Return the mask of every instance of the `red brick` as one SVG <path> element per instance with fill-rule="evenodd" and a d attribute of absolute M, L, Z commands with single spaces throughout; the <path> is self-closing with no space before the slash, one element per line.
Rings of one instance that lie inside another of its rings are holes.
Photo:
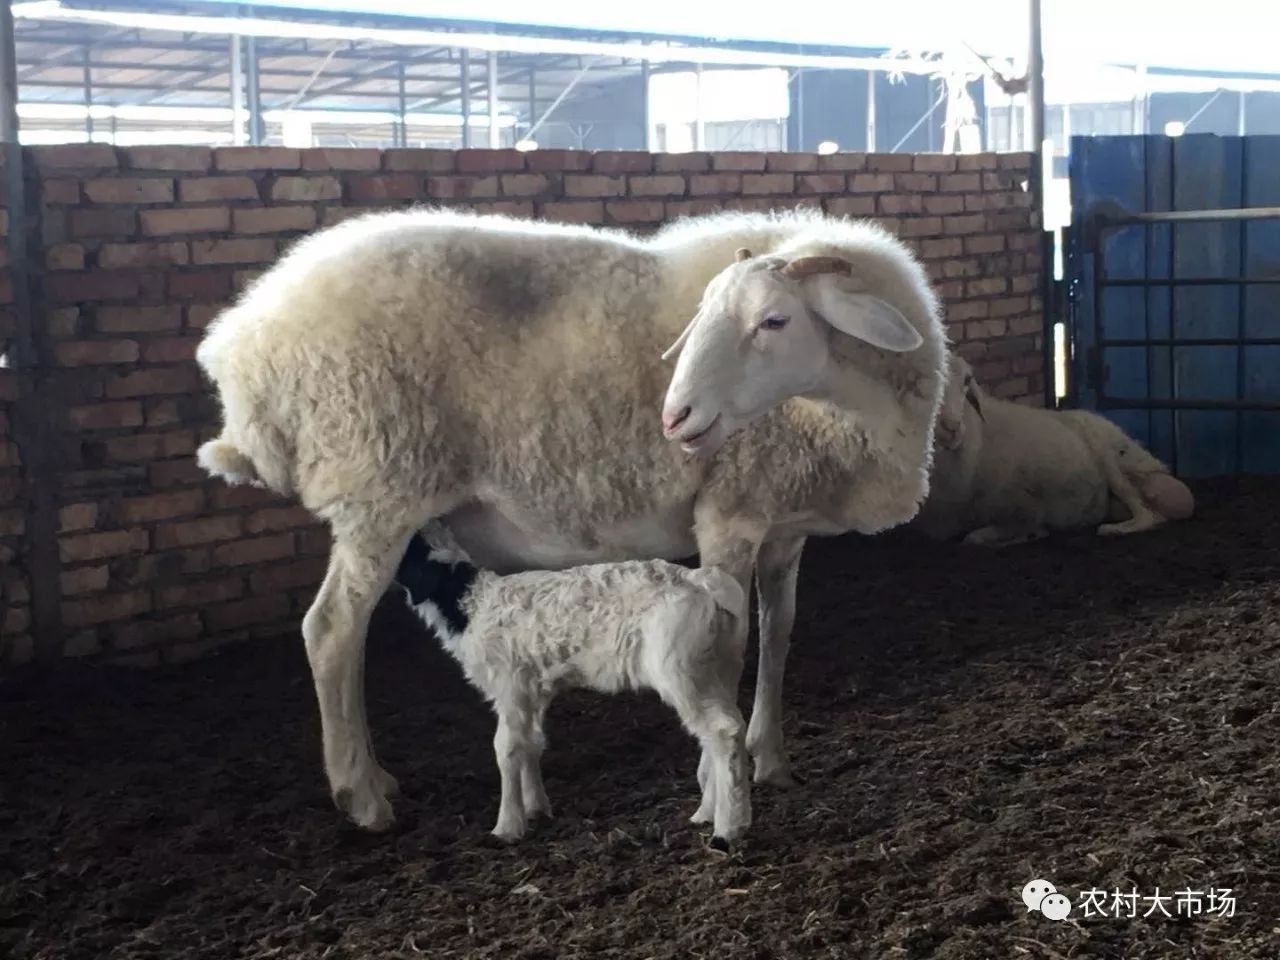
<path fill-rule="evenodd" d="M 525 169 L 525 154 L 512 149 L 493 150 L 477 149 L 465 149 L 457 152 L 456 157 L 457 170 L 462 173 L 518 172 Z"/>
<path fill-rule="evenodd" d="M 158 489 L 202 482 L 208 478 L 191 457 L 152 463 L 148 465 L 148 481 L 151 487 Z"/>
<path fill-rule="evenodd" d="M 524 174 L 506 174 L 501 176 L 501 191 L 504 196 L 522 197 L 539 195 L 546 192 L 551 187 L 551 182 L 546 175 L 534 173 Z"/>
<path fill-rule="evenodd" d="M 282 206 L 262 208 L 238 208 L 233 211 L 233 231 L 242 234 L 265 234 L 296 231 L 305 231 L 314 229 L 317 223 L 315 210 L 309 206 Z"/>
<path fill-rule="evenodd" d="M 50 300 L 56 303 L 67 303 L 104 300 L 133 300 L 139 296 L 141 280 L 139 273 L 123 271 L 94 271 L 86 273 L 62 273 L 49 275 L 45 279 L 45 288 Z"/>
<path fill-rule="evenodd" d="M 689 194 L 693 196 L 716 195 L 728 195 L 737 196 L 741 194 L 742 188 L 742 175 L 737 173 L 714 173 L 710 174 L 694 174 L 689 179 Z"/>
<path fill-rule="evenodd" d="M 95 203 L 114 204 L 164 203 L 172 202 L 174 198 L 173 180 L 166 178 L 101 178 L 86 181 L 83 185 L 84 193 L 88 200 Z"/>
<path fill-rule="evenodd" d="M 142 233 L 148 236 L 161 236 L 175 234 L 225 232 L 230 229 L 230 209 L 225 207 L 188 208 L 145 210 L 140 213 Z"/>
<path fill-rule="evenodd" d="M 203 607 L 209 604 L 234 600 L 244 594 L 244 584 L 241 577 L 213 580 L 186 582 L 158 588 L 155 594 L 155 608 L 162 609 L 189 606 Z"/>
<path fill-rule="evenodd" d="M 604 174 L 614 174 L 633 173 L 640 174 L 652 172 L 654 164 L 653 155 L 642 151 L 603 151 L 593 154 L 591 170 Z"/>
<path fill-rule="evenodd" d="M 139 358 L 138 344 L 131 340 L 89 340 L 65 342 L 56 345 L 55 352 L 58 364 L 64 366 L 85 366 L 105 364 L 135 363 Z"/>
<path fill-rule="evenodd" d="M 982 236 L 964 237 L 964 245 L 966 253 L 973 254 L 986 254 L 997 253 L 1005 249 L 1005 241 L 1003 236 L 997 235 L 986 235 Z"/>
<path fill-rule="evenodd" d="M 930 265 L 941 268 L 941 276 L 950 279 L 961 277 L 975 277 L 981 274 L 978 260 L 974 258 L 953 258 L 943 262 Z"/>
<path fill-rule="evenodd" d="M 145 243 L 107 243 L 100 248 L 97 255 L 98 267 L 109 269 L 116 268 L 185 265 L 189 262 L 190 254 L 186 243 L 178 241 Z"/>
<path fill-rule="evenodd" d="M 382 151 L 382 169 L 393 172 L 414 171 L 437 173 L 448 173 L 453 171 L 455 164 L 455 151 L 440 149 L 399 148 Z"/>
<path fill-rule="evenodd" d="M 60 243 L 49 246 L 46 251 L 45 262 L 47 268 L 51 270 L 83 270 L 85 262 L 85 252 L 82 245 L 69 243 Z"/>
<path fill-rule="evenodd" d="M 744 195 L 750 196 L 754 195 L 787 194 L 793 193 L 795 189 L 795 175 L 790 173 L 765 173 L 761 174 L 743 174 L 742 179 L 742 191 Z"/>
<path fill-rule="evenodd" d="M 141 426 L 142 422 L 141 404 L 134 402 L 122 402 L 85 405 L 70 408 L 68 412 L 69 423 L 74 428 L 84 430 L 120 428 Z"/>
<path fill-rule="evenodd" d="M 1003 277 L 993 277 L 970 281 L 966 286 L 965 293 L 966 297 L 978 297 L 999 295 L 1005 293 L 1007 288 L 1007 280 Z"/>
<path fill-rule="evenodd" d="M 938 189 L 937 176 L 932 174 L 912 173 L 900 173 L 893 177 L 896 189 L 903 192 L 928 193 L 934 192 Z"/>
<path fill-rule="evenodd" d="M 966 339 L 975 340 L 997 338 L 1002 337 L 1006 334 L 1007 326 L 1005 321 L 988 319 L 970 322 L 965 325 L 965 333 Z M 989 343 L 988 349 L 990 353 L 991 346 Z"/>
<path fill-rule="evenodd" d="M 716 171 L 763 171 L 765 167 L 765 154 L 757 152 L 735 151 L 724 151 L 711 154 L 711 170 Z"/>
<path fill-rule="evenodd" d="M 1044 325 L 1043 317 L 1038 316 L 1025 316 L 1021 317 L 1011 317 L 1008 322 L 1008 331 L 1010 336 L 1026 336 L 1040 333 Z"/>
<path fill-rule="evenodd" d="M 327 176 L 301 177 L 296 176 L 279 177 L 273 184 L 271 190 L 271 200 L 277 201 L 312 202 L 326 200 L 336 200 L 341 198 L 341 185 L 337 177 Z"/>
<path fill-rule="evenodd" d="M 60 576 L 61 594 L 69 596 L 99 591 L 107 587 L 110 577 L 110 571 L 109 566 L 105 565 L 82 567 L 62 572 Z"/>
<path fill-rule="evenodd" d="M 947 154 L 916 154 L 913 159 L 912 169 L 919 172 L 934 173 L 948 173 L 956 170 L 957 166 L 956 156 Z"/>
<path fill-rule="evenodd" d="M 541 204 L 540 215 L 545 219 L 560 222 L 598 224 L 604 221 L 604 204 L 600 201 L 578 201 L 576 202 L 549 202 Z"/>
<path fill-rule="evenodd" d="M 957 157 L 957 169 L 963 172 L 997 169 L 997 155 L 993 153 L 981 153 L 979 154 L 961 155 Z"/>
<path fill-rule="evenodd" d="M 135 371 L 105 382 L 106 397 L 114 399 L 163 394 L 187 394 L 200 390 L 200 381 L 197 369 L 189 364 Z"/>
<path fill-rule="evenodd" d="M 914 214 L 923 212 L 924 204 L 924 198 L 919 195 L 885 194 L 877 197 L 877 208 L 880 213 L 895 216 L 905 214 Z"/>
<path fill-rule="evenodd" d="M 936 236 L 942 232 L 942 218 L 936 217 L 915 217 L 903 220 L 898 231 L 898 235 L 903 238 L 910 238 Z"/>
<path fill-rule="evenodd" d="M 96 526 L 98 515 L 98 505 L 93 502 L 84 502 L 65 506 L 59 509 L 59 532 L 64 533 L 90 529 Z"/>
<path fill-rule="evenodd" d="M 981 190 L 981 175 L 976 173 L 958 173 L 956 174 L 945 174 L 939 177 L 939 188 L 945 192 L 975 192 Z"/>
<path fill-rule="evenodd" d="M 325 555 L 329 553 L 331 544 L 331 538 L 328 528 L 320 524 L 307 530 L 299 531 L 297 539 L 299 555 Z"/>
<path fill-rule="evenodd" d="M 203 490 L 198 488 L 122 499 L 119 505 L 119 518 L 129 523 L 145 523 L 198 513 L 205 507 L 205 495 Z"/>
<path fill-rule="evenodd" d="M 412 173 L 393 173 L 351 177 L 348 183 L 348 198 L 356 202 L 370 202 L 420 199 L 423 195 L 423 176 Z"/>
<path fill-rule="evenodd" d="M 820 155 L 817 159 L 817 170 L 824 171 L 860 172 L 867 169 L 867 154 L 854 152 Z"/>
<path fill-rule="evenodd" d="M 499 196 L 499 181 L 497 176 L 482 177 L 460 176 L 433 176 L 427 180 L 427 194 L 434 199 L 461 199 L 495 197 Z"/>
<path fill-rule="evenodd" d="M 64 536 L 59 539 L 59 553 L 62 563 L 75 563 L 148 550 L 149 540 L 147 530 L 140 528 L 135 529 L 88 533 L 71 536 Z"/>
<path fill-rule="evenodd" d="M 209 170 L 211 165 L 211 150 L 205 147 L 191 146 L 136 146 L 123 149 L 124 165 L 130 169 L 193 172 L 204 172 Z"/>
<path fill-rule="evenodd" d="M 1030 301 L 1027 296 L 1019 297 L 1005 297 L 992 301 L 990 305 L 990 317 L 1010 317 L 1027 312 L 1030 306 Z"/>
<path fill-rule="evenodd" d="M 659 173 L 667 172 L 684 173 L 700 173 L 709 170 L 711 165 L 711 157 L 709 153 L 701 152 L 686 152 L 684 153 L 663 153 L 655 155 L 655 170 Z"/>
<path fill-rule="evenodd" d="M 582 171 L 590 169 L 591 154 L 584 151 L 556 150 L 540 150 L 525 154 L 525 161 L 528 170 L 534 172 L 559 172 Z"/>
<path fill-rule="evenodd" d="M 171 296 L 178 298 L 217 299 L 226 299 L 232 294 L 232 272 L 223 270 L 215 271 L 201 271 L 173 272 L 168 275 L 168 291 Z"/>
<path fill-rule="evenodd" d="M 959 235 L 979 233 L 983 231 L 985 226 L 984 219 L 981 215 L 975 215 L 966 214 L 945 217 L 943 223 L 945 233 L 949 235 Z"/>
<path fill-rule="evenodd" d="M 72 179 L 48 179 L 41 184 L 41 200 L 44 205 L 74 205 L 81 202 L 81 186 L 80 181 Z"/>
<path fill-rule="evenodd" d="M 255 594 L 274 594 L 305 587 L 316 587 L 323 579 L 326 573 L 327 561 L 323 558 L 310 558 L 295 561 L 286 565 L 274 565 L 252 572 L 249 578 L 250 591 Z"/>
<path fill-rule="evenodd" d="M 244 146 L 222 148 L 214 150 L 214 168 L 221 171 L 266 170 L 298 170 L 302 164 L 299 150 L 281 147 Z"/>
<path fill-rule="evenodd" d="M 198 613 L 190 613 L 179 616 L 160 619 L 140 619 L 122 624 L 114 624 L 108 629 L 112 647 L 119 650 L 129 650 L 161 643 L 169 644 L 178 639 L 198 637 L 203 629 Z"/>
<path fill-rule="evenodd" d="M 235 238 L 233 239 L 201 239 L 191 241 L 193 261 L 197 264 L 218 264 L 261 263 L 273 260 L 276 254 L 276 241 L 269 238 Z"/>
<path fill-rule="evenodd" d="M 375 171 L 381 168 L 382 152 L 376 149 L 354 148 L 313 148 L 302 150 L 302 169 L 310 171 Z"/>
<path fill-rule="evenodd" d="M 233 509 L 242 509 L 248 507 L 261 507 L 268 504 L 278 504 L 280 500 L 279 496 L 271 491 L 246 485 L 231 486 L 219 484 L 212 489 L 210 502 L 214 510 Z M 283 528 L 259 527 L 255 529 L 250 518 L 249 532 L 254 533 Z"/>
<path fill-rule="evenodd" d="M 914 163 L 914 154 L 896 154 L 874 153 L 867 155 L 867 169 L 872 172 L 879 173 L 898 173 L 912 170 Z"/>
<path fill-rule="evenodd" d="M 1039 289 L 1040 283 L 1040 278 L 1036 276 L 1028 275 L 1024 276 L 1016 276 L 1010 278 L 1010 291 L 1014 293 L 1030 293 Z"/>
<path fill-rule="evenodd" d="M 766 171 L 771 172 L 785 172 L 802 173 L 815 171 L 819 169 L 818 164 L 819 157 L 815 154 L 797 153 L 768 153 L 766 157 Z"/>
<path fill-rule="evenodd" d="M 133 307 L 117 306 L 106 306 L 97 308 L 94 315 L 94 326 L 98 331 L 107 333 L 144 332 L 160 332 L 179 329 L 181 325 L 181 308 L 175 305 Z"/>
<path fill-rule="evenodd" d="M 626 178 L 619 176 L 590 175 L 584 174 L 567 174 L 564 179 L 564 188 L 566 197 L 621 197 L 626 195 Z"/>
<path fill-rule="evenodd" d="M 288 616 L 290 611 L 288 597 L 281 594 L 273 594 L 211 606 L 205 610 L 203 615 L 205 624 L 210 631 L 220 631 L 248 625 L 282 619 Z"/>
<path fill-rule="evenodd" d="M 1043 368 L 1043 356 L 1038 352 L 1015 356 L 1012 360 L 1012 369 L 1015 374 L 1028 374 L 1041 372 Z"/>
<path fill-rule="evenodd" d="M 301 506 L 290 506 L 268 508 L 256 511 L 246 519 L 246 532 L 253 534 L 289 530 L 314 524 L 317 520 L 311 513 Z"/>
<path fill-rule="evenodd" d="M 201 338 L 197 337 L 166 337 L 143 342 L 142 361 L 149 363 L 170 363 L 184 361 L 193 361 Z"/>
<path fill-rule="evenodd" d="M 143 433 L 109 438 L 101 442 L 106 453 L 111 462 L 126 463 L 142 462 L 193 454 L 196 446 L 192 432 L 183 430 L 158 433 Z"/>
<path fill-rule="evenodd" d="M 799 194 L 832 194 L 841 193 L 845 190 L 846 182 L 845 174 L 836 172 L 830 173 L 801 174 L 797 179 L 796 189 Z"/>
<path fill-rule="evenodd" d="M 186 308 L 186 319 L 185 324 L 188 329 L 199 330 L 206 328 L 213 319 L 226 308 L 226 304 L 213 303 L 211 304 L 192 304 Z"/>
<path fill-rule="evenodd" d="M 10 606 L 4 613 L 0 631 L 9 636 L 24 632 L 30 628 L 30 611 L 26 608 L 19 608 Z M 23 639 L 28 642 L 20 645 L 13 640 L 9 641 L 10 655 L 10 662 L 21 663 L 29 661 L 33 655 L 29 637 Z"/>
<path fill-rule="evenodd" d="M 831 215 L 857 217 L 868 216 L 875 213 L 875 198 L 870 196 L 864 197 L 845 197 L 826 198 L 823 202 L 825 210 Z"/>
<path fill-rule="evenodd" d="M 1014 152 L 997 155 L 998 167 L 1003 170 L 1012 169 L 1027 172 L 1031 170 L 1034 164 L 1034 154 L 1027 152 Z"/>
<path fill-rule="evenodd" d="M 178 184 L 180 201 L 184 203 L 198 203 L 223 200 L 259 200 L 258 186 L 252 178 L 245 176 L 211 176 L 180 180 Z"/>
<path fill-rule="evenodd" d="M 64 601 L 61 606 L 61 616 L 63 624 L 68 627 L 75 628 L 113 621 L 126 620 L 143 613 L 148 612 L 151 608 L 151 597 L 146 591 L 135 591 L 130 593 L 108 594 L 88 599 Z"/>
<path fill-rule="evenodd" d="M 294 537 L 290 532 L 277 535 L 238 540 L 222 544 L 213 550 L 213 562 L 220 566 L 237 566 L 260 563 L 288 558 L 294 556 Z"/>
<path fill-rule="evenodd" d="M 38 170 L 42 172 L 58 170 L 102 170 L 118 168 L 116 149 L 112 145 L 93 143 L 70 143 L 57 145 L 39 146 L 30 149 Z"/>
<path fill-rule="evenodd" d="M 931 214 L 952 214 L 964 212 L 966 198 L 960 195 L 938 194 L 922 196 L 924 211 Z"/>
<path fill-rule="evenodd" d="M 155 549 L 167 549 L 235 539 L 241 535 L 242 525 L 240 516 L 216 516 L 194 520 L 162 524 L 155 529 Z"/>
<path fill-rule="evenodd" d="M 681 176 L 671 174 L 647 176 L 633 176 L 629 178 L 630 195 L 640 197 L 678 197 L 684 195 L 686 187 L 685 179 Z"/>
<path fill-rule="evenodd" d="M 894 188 L 894 179 L 891 174 L 881 173 L 860 173 L 851 175 L 848 179 L 848 189 L 854 193 L 882 193 L 891 192 Z"/>
<path fill-rule="evenodd" d="M 612 221 L 618 223 L 659 223 L 663 221 L 665 216 L 664 205 L 661 200 L 634 200 L 609 201 L 606 205 L 606 212 Z"/>
<path fill-rule="evenodd" d="M 95 237 L 108 237 L 119 238 L 132 236 L 137 226 L 137 214 L 133 209 L 111 208 L 102 209 L 75 209 L 70 211 L 69 227 L 71 235 L 76 238 Z"/>

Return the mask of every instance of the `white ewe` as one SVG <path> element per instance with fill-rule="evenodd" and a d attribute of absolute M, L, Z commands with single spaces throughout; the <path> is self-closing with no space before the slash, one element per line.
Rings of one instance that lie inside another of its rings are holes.
<path fill-rule="evenodd" d="M 609 694 L 623 690 L 653 690 L 673 709 L 704 749 L 699 771 L 703 798 L 692 822 L 713 822 L 715 837 L 731 843 L 751 822 L 744 721 L 735 701 L 744 653 L 739 623 L 746 615 L 746 598 L 736 580 L 712 566 L 693 570 L 659 560 L 587 565 L 564 571 L 535 571 L 502 576 L 475 568 L 441 528 L 434 524 L 421 536 L 413 537 L 395 576 L 417 613 L 433 630 L 476 688 L 493 704 L 498 723 L 494 746 L 502 784 L 500 812 L 492 834 L 510 842 L 523 837 L 529 816 L 551 813 L 541 775 L 545 712 L 557 692 L 581 687 Z"/>
<path fill-rule="evenodd" d="M 758 781 L 789 782 L 781 729 L 781 689 L 801 550 L 806 535 L 880 531 L 912 519 L 927 491 L 933 426 L 945 375 L 945 347 L 934 296 L 918 261 L 878 227 L 811 214 L 731 215 L 683 221 L 644 240 L 601 230 L 420 210 L 355 219 L 301 241 L 213 323 L 198 351 L 199 363 L 216 385 L 225 417 L 222 435 L 201 447 L 198 460 L 209 472 L 293 494 L 332 526 L 333 544 L 328 574 L 302 626 L 321 710 L 326 768 L 335 799 L 356 823 L 374 830 L 390 825 L 393 779 L 374 760 L 364 707 L 362 659 L 368 619 L 413 532 L 440 517 L 478 566 L 502 572 L 628 559 L 700 557 L 749 587 L 754 567 L 760 597 L 761 665 L 747 741 Z M 659 357 L 693 316 L 673 379 Z M 670 379 L 666 418 L 671 436 L 699 454 L 690 457 L 664 438 L 656 420 Z M 740 246 L 761 254 L 735 262 Z"/>
<path fill-rule="evenodd" d="M 1102 535 L 1141 532 L 1169 520 L 1189 517 L 1195 504 L 1189 489 L 1135 441 L 1107 419 L 1087 411 L 1057 411 L 1033 408 L 988 396 L 977 383 L 968 364 L 958 355 L 950 356 L 950 375 L 936 427 L 936 446 L 930 495 L 912 526 L 940 540 L 965 534 L 965 542 L 996 545 L 1036 539 L 1052 532 L 1096 527 Z M 1106 523 L 1110 511 L 1127 514 L 1127 519 Z"/>

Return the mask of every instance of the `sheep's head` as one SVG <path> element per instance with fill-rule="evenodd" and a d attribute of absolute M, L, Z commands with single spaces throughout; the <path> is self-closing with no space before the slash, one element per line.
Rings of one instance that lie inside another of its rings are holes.
<path fill-rule="evenodd" d="M 959 355 L 952 353 L 948 359 L 948 379 L 935 427 L 936 446 L 948 450 L 957 450 L 964 444 L 966 432 L 966 410 L 974 410 L 979 419 L 985 419 L 982 407 L 982 391 L 969 364 Z"/>
<path fill-rule="evenodd" d="M 734 263 L 717 275 L 707 287 L 697 314 L 664 358 L 680 353 L 666 396 L 662 417 L 665 436 L 680 443 L 687 452 L 710 456 L 736 431 L 793 396 L 822 396 L 827 385 L 833 336 L 849 336 L 894 353 L 914 350 L 923 342 L 919 333 L 896 307 L 862 290 L 854 267 L 848 260 L 831 256 L 755 257 L 741 248 Z"/>

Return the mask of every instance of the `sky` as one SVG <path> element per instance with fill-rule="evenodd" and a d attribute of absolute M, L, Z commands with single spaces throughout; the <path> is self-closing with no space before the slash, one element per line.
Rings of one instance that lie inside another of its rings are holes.
<path fill-rule="evenodd" d="M 908 2 L 789 0 L 783 17 L 777 4 L 748 0 L 651 0 L 629 4 L 593 0 L 381 0 L 272 0 L 272 6 L 319 10 L 343 10 L 437 18 L 696 36 L 725 40 L 747 40 L 935 50 L 964 41 L 983 52 L 1020 58 L 1027 45 L 1027 1 L 1019 0 L 912 0 Z M 1133 64 L 1138 62 L 1194 70 L 1220 70 L 1280 73 L 1280 0 L 1042 0 L 1046 60 Z"/>

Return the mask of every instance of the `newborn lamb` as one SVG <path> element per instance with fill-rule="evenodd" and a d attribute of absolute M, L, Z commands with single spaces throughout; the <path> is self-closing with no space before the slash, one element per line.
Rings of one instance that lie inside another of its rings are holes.
<path fill-rule="evenodd" d="M 544 715 L 553 697 L 563 689 L 584 688 L 605 692 L 651 689 L 676 711 L 684 725 L 700 741 L 704 755 L 698 771 L 703 797 L 692 822 L 713 822 L 715 837 L 731 843 L 749 826 L 751 818 L 744 722 L 736 701 L 744 651 L 736 624 L 746 613 L 746 597 L 734 578 L 714 567 L 692 570 L 659 560 L 588 565 L 562 571 L 534 571 L 502 576 L 474 567 L 439 523 L 411 539 L 395 579 L 406 590 L 410 604 L 462 667 L 469 680 L 494 706 L 498 722 L 494 745 L 501 781 L 500 809 L 493 836 L 513 842 L 525 835 L 528 817 L 551 813 L 541 775 Z"/>

